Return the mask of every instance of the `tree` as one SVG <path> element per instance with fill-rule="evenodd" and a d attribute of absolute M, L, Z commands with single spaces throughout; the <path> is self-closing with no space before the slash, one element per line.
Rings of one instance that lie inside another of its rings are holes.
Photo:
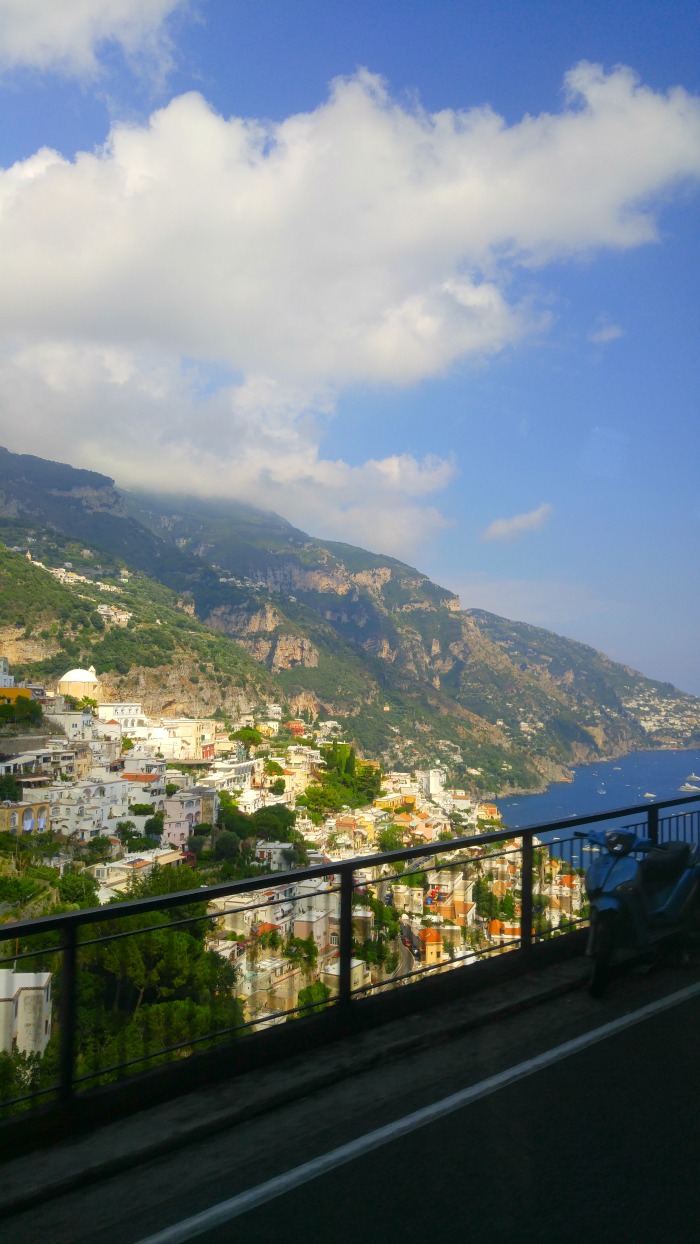
<path fill-rule="evenodd" d="M 117 835 L 122 843 L 129 841 L 134 837 L 140 836 L 135 824 L 132 820 L 126 819 L 118 822 L 116 828 Z"/>
<path fill-rule="evenodd" d="M 87 843 L 80 851 L 80 857 L 89 864 L 106 857 L 111 853 L 112 844 L 109 838 L 102 836 L 98 836 Z"/>
<path fill-rule="evenodd" d="M 270 792 L 275 795 L 280 795 L 284 794 L 286 788 L 285 783 L 283 778 L 276 778 L 270 786 Z"/>
<path fill-rule="evenodd" d="M 201 837 L 210 835 L 214 830 L 215 826 L 211 823 L 201 822 L 195 824 L 192 829 L 192 834 Z"/>
<path fill-rule="evenodd" d="M 495 919 L 498 915 L 499 902 L 496 896 L 492 893 L 488 883 L 485 879 L 481 878 L 474 883 L 473 891 L 473 895 L 476 906 L 477 914 L 483 918 L 490 920 Z"/>
<path fill-rule="evenodd" d="M 167 783 L 165 788 L 167 797 L 172 797 L 176 793 L 179 788 L 175 783 Z"/>
<path fill-rule="evenodd" d="M 262 808 L 255 812 L 248 823 L 249 830 L 263 838 L 281 841 L 294 841 L 294 834 L 295 812 L 283 805 L 279 804 Z"/>
<path fill-rule="evenodd" d="M 286 864 L 289 869 L 300 868 L 307 866 L 309 862 L 308 850 L 304 841 L 299 835 L 300 840 L 282 853 Z"/>
<path fill-rule="evenodd" d="M 499 915 L 506 920 L 512 920 L 515 916 L 515 904 L 513 896 L 511 893 L 506 893 L 500 901 L 499 904 Z"/>
<path fill-rule="evenodd" d="M 97 885 L 92 877 L 84 873 L 75 873 L 67 871 L 58 879 L 57 890 L 62 901 L 83 908 L 97 906 Z"/>
<path fill-rule="evenodd" d="M 21 798 L 21 789 L 15 779 L 10 775 L 0 776 L 0 802 L 7 801 L 18 802 Z"/>
<path fill-rule="evenodd" d="M 403 837 L 402 833 L 399 829 L 392 825 L 381 830 L 377 836 L 377 842 L 382 852 L 388 852 L 400 849 L 403 845 Z"/>
<path fill-rule="evenodd" d="M 159 837 L 163 834 L 164 823 L 164 812 L 160 811 L 147 819 L 144 825 L 144 833 Z"/>
<path fill-rule="evenodd" d="M 215 858 L 219 860 L 233 860 L 240 854 L 240 839 L 234 834 L 225 830 L 219 833 L 213 847 L 213 853 Z"/>
<path fill-rule="evenodd" d="M 321 1012 L 326 1006 L 331 996 L 331 989 L 322 982 L 318 981 L 301 989 L 298 995 L 298 1005 L 307 1009 L 307 1013 L 312 1014 Z"/>
<path fill-rule="evenodd" d="M 232 734 L 231 739 L 240 741 L 247 747 L 258 746 L 262 741 L 262 736 L 259 731 L 251 727 L 244 727 Z"/>
<path fill-rule="evenodd" d="M 318 949 L 312 932 L 306 939 L 291 936 L 285 944 L 284 953 L 286 958 L 295 965 L 302 965 L 306 974 L 310 975 L 318 962 Z"/>

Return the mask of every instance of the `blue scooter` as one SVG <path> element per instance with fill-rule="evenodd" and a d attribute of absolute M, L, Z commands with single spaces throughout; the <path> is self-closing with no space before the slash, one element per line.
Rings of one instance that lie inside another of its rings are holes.
<path fill-rule="evenodd" d="M 592 963 L 589 989 L 592 996 L 601 997 L 608 985 L 612 962 L 617 948 L 627 948 L 644 953 L 663 940 L 688 937 L 698 926 L 700 918 L 700 864 L 697 848 L 690 843 L 671 842 L 655 845 L 650 839 L 639 836 L 634 829 L 591 829 L 587 831 L 575 831 L 575 837 L 586 838 L 598 851 L 588 867 L 585 879 L 586 892 L 590 901 L 590 930 L 586 952 Z"/>

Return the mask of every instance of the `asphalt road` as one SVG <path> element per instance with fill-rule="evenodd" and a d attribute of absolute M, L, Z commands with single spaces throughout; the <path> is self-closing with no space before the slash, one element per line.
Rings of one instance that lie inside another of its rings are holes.
<path fill-rule="evenodd" d="M 614 1034 L 368 1152 L 213 1230 L 182 1236 L 210 1244 L 233 1240 L 345 1242 L 372 1239 L 411 1244 L 439 1238 L 576 1244 L 587 1241 L 698 1243 L 700 1234 L 700 991 L 698 996 Z M 574 1041 L 696 982 L 698 977 L 672 971 L 619 983 L 607 1003 L 593 1003 L 581 991 L 383 1068 L 378 1068 L 174 1155 L 22 1215 L 4 1225 L 14 1244 L 137 1244 L 176 1224 L 405 1116 L 534 1058 L 543 1059 L 554 1046 Z"/>
<path fill-rule="evenodd" d="M 259 1242 L 310 1239 L 350 1244 L 367 1237 L 369 1220 L 375 1225 L 371 1233 L 388 1240 L 416 1242 L 457 1234 L 469 1240 L 567 1241 L 692 1242 L 700 1241 L 700 1072 L 698 1054 L 700 999 L 634 1027 L 375 1150 L 196 1238 L 203 1244 L 221 1244 L 241 1235 Z"/>

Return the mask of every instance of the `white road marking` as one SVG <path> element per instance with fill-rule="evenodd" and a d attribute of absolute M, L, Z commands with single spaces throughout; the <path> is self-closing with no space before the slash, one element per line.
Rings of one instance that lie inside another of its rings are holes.
<path fill-rule="evenodd" d="M 700 995 L 699 982 L 584 1034 L 388 1124 L 237 1195 L 183 1221 L 142 1240 L 138 1244 L 183 1244 L 259 1206 L 440 1118 L 444 1117 L 466 1106 L 652 1017 Z"/>

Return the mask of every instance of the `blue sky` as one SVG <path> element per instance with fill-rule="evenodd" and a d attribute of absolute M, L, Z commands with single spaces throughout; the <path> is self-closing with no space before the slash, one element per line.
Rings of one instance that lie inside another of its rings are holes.
<path fill-rule="evenodd" d="M 577 637 L 648 673 L 700 694 L 698 543 L 698 180 L 700 176 L 700 10 L 689 3 L 447 3 L 406 0 L 276 2 L 224 0 L 0 0 L 0 431 L 7 446 L 104 470 L 120 483 L 237 496 L 275 509 L 308 531 L 401 556 L 475 605 Z"/>

